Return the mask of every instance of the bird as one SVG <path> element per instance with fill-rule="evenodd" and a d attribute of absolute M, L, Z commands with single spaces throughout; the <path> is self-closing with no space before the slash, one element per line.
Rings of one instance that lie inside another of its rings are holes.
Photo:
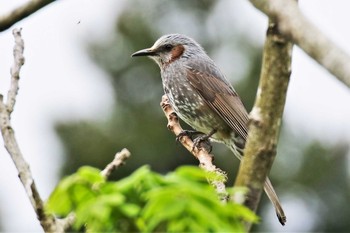
<path fill-rule="evenodd" d="M 248 127 L 249 115 L 239 96 L 222 72 L 214 62 L 207 54 L 201 45 L 191 38 L 185 35 L 176 33 L 161 36 L 153 45 L 152 47 L 140 50 L 130 55 L 133 57 L 145 56 L 151 58 L 159 67 L 164 91 L 168 98 L 171 106 L 180 118 L 197 132 L 200 132 L 206 135 L 200 139 L 208 139 L 225 144 L 233 153 L 238 159 L 242 159 L 242 153 L 248 134 Z M 286 217 L 277 195 L 268 177 L 267 178 L 264 185 L 264 190 L 275 208 L 277 217 L 283 226 L 286 221 Z"/>

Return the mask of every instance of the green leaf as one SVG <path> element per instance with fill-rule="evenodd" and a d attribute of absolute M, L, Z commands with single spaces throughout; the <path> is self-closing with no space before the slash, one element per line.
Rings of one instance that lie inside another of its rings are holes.
<path fill-rule="evenodd" d="M 67 192 L 66 191 L 67 188 L 63 185 L 61 186 L 57 186 L 56 188 L 50 196 L 46 204 L 46 210 L 50 213 L 55 213 L 55 214 L 60 216 L 64 216 L 68 215 L 68 213 L 72 211 L 72 203 L 70 198 Z"/>
<path fill-rule="evenodd" d="M 102 172 L 98 169 L 88 166 L 83 166 L 76 173 L 79 179 L 87 181 L 92 184 L 96 184 L 101 183 L 105 181 L 105 178 L 99 173 Z"/>
<path fill-rule="evenodd" d="M 151 174 L 151 172 L 148 166 L 143 166 L 138 169 L 131 175 L 117 182 L 116 184 L 119 190 L 120 190 L 123 192 L 129 190 L 135 189 L 135 185 L 139 185 L 143 180 Z"/>
<path fill-rule="evenodd" d="M 128 217 L 134 217 L 138 216 L 138 215 L 141 210 L 141 209 L 138 205 L 132 204 L 124 204 L 119 207 L 121 212 Z"/>
<path fill-rule="evenodd" d="M 201 181 L 206 182 L 206 173 L 201 169 L 197 167 L 191 166 L 182 166 L 178 168 L 177 168 L 173 174 L 174 174 L 178 177 L 184 178 L 193 181 Z"/>
<path fill-rule="evenodd" d="M 171 202 L 167 199 L 164 198 L 164 199 L 159 202 L 155 201 L 151 202 L 148 206 L 145 207 L 145 214 L 144 216 L 147 224 L 146 231 L 152 231 L 158 226 L 162 224 L 163 222 L 171 220 L 175 220 L 180 216 L 181 216 L 185 213 L 185 209 L 186 203 L 184 202 Z"/>

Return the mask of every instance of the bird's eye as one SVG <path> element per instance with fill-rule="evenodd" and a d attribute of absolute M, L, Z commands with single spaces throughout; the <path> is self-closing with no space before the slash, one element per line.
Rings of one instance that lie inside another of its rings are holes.
<path fill-rule="evenodd" d="M 165 43 L 164 48 L 166 51 L 169 51 L 174 47 L 170 44 L 166 44 Z"/>

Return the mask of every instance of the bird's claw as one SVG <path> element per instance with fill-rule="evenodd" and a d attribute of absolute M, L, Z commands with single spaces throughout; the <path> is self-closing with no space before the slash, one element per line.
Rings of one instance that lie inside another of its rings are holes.
<path fill-rule="evenodd" d="M 204 135 L 204 133 L 198 131 L 192 130 L 183 130 L 176 136 L 176 140 L 178 143 L 183 136 L 188 136 L 191 140 L 195 140 L 193 139 L 196 138 L 197 135 Z"/>
<path fill-rule="evenodd" d="M 216 129 L 212 129 L 208 134 L 204 134 L 200 136 L 193 140 L 194 143 L 192 147 L 192 152 L 196 146 L 198 148 L 203 148 L 210 153 L 212 150 L 212 146 L 209 139 L 210 139 L 211 136 L 217 132 L 217 130 Z"/>
<path fill-rule="evenodd" d="M 192 151 L 196 148 L 200 149 L 203 148 L 210 153 L 212 151 L 212 147 L 211 143 L 209 139 L 211 135 L 207 135 L 203 134 L 203 135 L 196 137 L 193 141 Z"/>
<path fill-rule="evenodd" d="M 183 136 L 188 136 L 193 142 L 192 151 L 197 147 L 198 149 L 203 148 L 209 152 L 210 153 L 212 149 L 211 143 L 210 143 L 209 139 L 211 135 L 207 135 L 201 132 L 193 130 L 183 130 L 176 136 L 176 140 L 178 143 Z"/>

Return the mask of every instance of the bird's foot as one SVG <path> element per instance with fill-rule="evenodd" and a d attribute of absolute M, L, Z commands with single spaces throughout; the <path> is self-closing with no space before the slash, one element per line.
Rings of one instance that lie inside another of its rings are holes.
<path fill-rule="evenodd" d="M 213 130 L 207 134 L 203 134 L 195 138 L 193 141 L 194 142 L 192 147 L 192 151 L 197 147 L 198 149 L 203 148 L 209 152 L 209 154 L 212 150 L 212 146 L 210 140 L 209 140 L 211 136 L 215 133 L 216 133 L 216 131 L 215 129 Z"/>
<path fill-rule="evenodd" d="M 177 142 L 180 141 L 181 137 L 186 136 L 187 136 L 192 140 L 193 140 L 199 136 L 202 135 L 206 135 L 203 133 L 198 131 L 192 130 L 183 130 L 176 136 L 176 140 Z"/>

